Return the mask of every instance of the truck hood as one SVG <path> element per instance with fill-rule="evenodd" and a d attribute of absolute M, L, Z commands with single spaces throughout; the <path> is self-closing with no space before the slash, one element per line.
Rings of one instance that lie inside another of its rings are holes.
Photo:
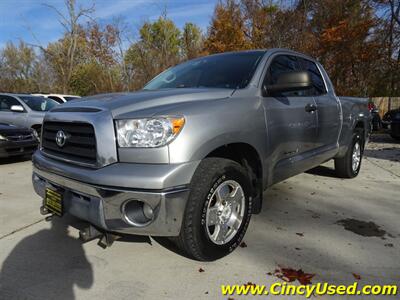
<path fill-rule="evenodd" d="M 111 111 L 113 117 L 117 117 L 120 115 L 129 112 L 155 108 L 154 109 L 155 114 L 159 109 L 160 111 L 167 105 L 190 102 L 227 98 L 231 96 L 234 90 L 230 89 L 204 88 L 195 88 L 191 89 L 181 88 L 176 89 L 154 90 L 155 91 L 146 90 L 130 93 L 120 93 L 104 94 L 87 97 L 70 101 L 52 110 L 53 111 L 72 111 L 74 108 L 107 110 Z"/>

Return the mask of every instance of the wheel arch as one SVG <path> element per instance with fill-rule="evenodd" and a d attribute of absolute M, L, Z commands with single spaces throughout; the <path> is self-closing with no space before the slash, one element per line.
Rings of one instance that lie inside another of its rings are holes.
<path fill-rule="evenodd" d="M 229 159 L 234 161 L 238 163 L 243 166 L 246 170 L 250 179 L 252 186 L 253 208 L 253 213 L 260 213 L 262 205 L 263 183 L 262 185 L 263 171 L 261 157 L 256 149 L 251 145 L 247 143 L 240 142 L 234 143 L 226 144 L 216 148 L 208 153 L 204 158 L 213 157 Z"/>
<path fill-rule="evenodd" d="M 42 124 L 33 124 L 32 126 L 31 124 L 31 129 L 33 129 L 37 132 L 40 137 L 41 135 Z"/>
<path fill-rule="evenodd" d="M 353 130 L 353 133 L 357 131 L 360 131 L 362 135 L 362 149 L 364 149 L 366 140 L 367 140 L 368 130 L 364 120 L 357 120 L 355 123 Z"/>
<path fill-rule="evenodd" d="M 351 141 L 353 133 L 357 130 L 362 132 L 363 147 L 364 147 L 366 142 L 368 139 L 369 132 L 369 128 L 366 120 L 362 118 L 357 118 L 359 119 L 355 119 L 353 123 L 342 133 L 342 137 L 339 146 L 339 150 L 335 158 L 343 157 L 344 156 Z"/>

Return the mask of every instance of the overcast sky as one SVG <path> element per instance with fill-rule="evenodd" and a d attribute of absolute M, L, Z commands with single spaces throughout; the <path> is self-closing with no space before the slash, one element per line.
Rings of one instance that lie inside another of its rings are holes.
<path fill-rule="evenodd" d="M 217 0 L 199 0 L 195 1 L 185 0 L 77 0 L 78 4 L 86 7 L 91 6 L 94 2 L 95 8 L 94 17 L 103 23 L 111 22 L 113 18 L 119 17 L 123 17 L 124 21 L 128 24 L 132 34 L 137 33 L 137 29 L 144 21 L 156 19 L 165 8 L 169 17 L 181 28 L 185 22 L 192 22 L 198 25 L 205 31 L 210 21 Z M 61 37 L 63 31 L 61 26 L 58 21 L 58 15 L 52 10 L 43 4 L 49 4 L 54 6 L 61 11 L 65 11 L 64 0 L 0 0 L 0 49 L 8 41 L 18 42 L 21 39 L 30 43 L 35 43 L 39 42 L 43 45 L 55 41 Z"/>

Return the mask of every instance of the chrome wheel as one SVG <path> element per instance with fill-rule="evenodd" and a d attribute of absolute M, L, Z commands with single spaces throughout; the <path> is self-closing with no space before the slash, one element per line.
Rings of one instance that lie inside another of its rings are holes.
<path fill-rule="evenodd" d="M 352 158 L 352 168 L 353 172 L 357 172 L 358 169 L 361 161 L 361 148 L 359 142 L 356 142 L 354 145 L 353 149 Z"/>
<path fill-rule="evenodd" d="M 238 231 L 243 221 L 245 210 L 245 197 L 244 192 L 239 183 L 233 180 L 228 180 L 221 183 L 212 194 L 207 207 L 206 216 L 206 227 L 208 236 L 212 242 L 218 245 L 223 245 L 231 241 Z"/>

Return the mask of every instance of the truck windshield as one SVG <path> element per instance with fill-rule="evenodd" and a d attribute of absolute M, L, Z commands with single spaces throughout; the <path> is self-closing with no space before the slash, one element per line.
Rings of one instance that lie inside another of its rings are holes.
<path fill-rule="evenodd" d="M 59 104 L 57 102 L 51 99 L 46 98 L 37 96 L 20 96 L 21 100 L 34 111 L 47 111 Z"/>
<path fill-rule="evenodd" d="M 176 66 L 165 71 L 145 85 L 144 90 L 152 90 L 174 88 L 200 88 L 205 87 L 218 88 L 237 89 L 244 88 L 250 81 L 258 64 L 265 52 L 261 51 L 251 51 L 247 52 L 230 53 L 219 55 L 204 57 L 189 61 Z"/>

